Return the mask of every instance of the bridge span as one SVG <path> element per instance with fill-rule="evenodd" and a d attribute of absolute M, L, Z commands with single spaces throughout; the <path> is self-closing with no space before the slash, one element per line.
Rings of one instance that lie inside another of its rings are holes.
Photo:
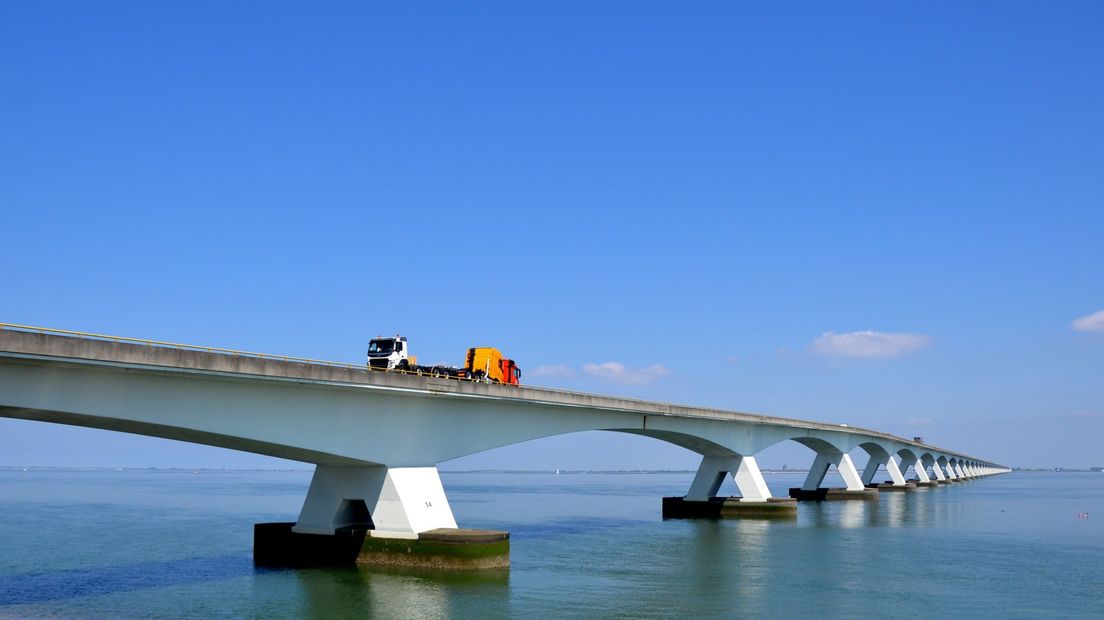
<path fill-rule="evenodd" d="M 427 531 L 458 528 L 436 469 L 440 462 L 528 440 L 587 430 L 602 430 L 647 436 L 673 443 L 702 455 L 701 465 L 682 503 L 711 505 L 725 477 L 732 475 L 741 497 L 725 500 L 729 506 L 764 507 L 775 502 L 755 460 L 756 453 L 788 439 L 809 447 L 816 455 L 803 486 L 790 493 L 799 499 L 869 495 L 875 473 L 884 469 L 891 480 L 877 487 L 891 491 L 1009 472 L 1005 466 L 962 452 L 933 446 L 878 431 L 843 425 L 525 386 L 511 386 L 372 370 L 362 366 L 12 325 L 0 323 L 0 416 L 112 430 L 210 445 L 312 463 L 317 466 L 294 532 L 329 535 L 342 528 L 363 527 L 379 538 L 416 538 Z M 832 466 L 842 475 L 846 488 L 828 492 L 820 486 Z M 859 446 L 871 456 L 861 475 L 848 453 Z"/>

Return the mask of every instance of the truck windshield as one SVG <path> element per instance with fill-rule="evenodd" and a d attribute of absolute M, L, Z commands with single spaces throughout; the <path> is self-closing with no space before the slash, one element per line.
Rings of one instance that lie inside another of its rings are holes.
<path fill-rule="evenodd" d="M 383 340 L 371 340 L 369 344 L 368 353 L 370 355 L 390 355 L 394 349 L 394 340 L 390 339 L 385 339 Z"/>

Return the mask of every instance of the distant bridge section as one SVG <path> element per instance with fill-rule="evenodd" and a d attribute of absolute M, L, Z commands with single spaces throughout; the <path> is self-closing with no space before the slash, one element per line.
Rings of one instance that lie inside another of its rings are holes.
<path fill-rule="evenodd" d="M 529 440 L 592 429 L 645 435 L 690 449 L 704 457 L 684 501 L 710 503 L 727 475 L 732 475 L 745 505 L 775 503 L 754 458 L 757 453 L 780 442 L 793 439 L 817 454 L 804 485 L 790 493 L 796 497 L 825 495 L 821 485 L 829 468 L 836 468 L 847 485 L 840 493 L 868 494 L 876 471 L 884 468 L 891 481 L 881 487 L 903 489 L 1006 472 L 1008 468 L 985 459 L 872 430 L 834 424 L 532 387 L 520 387 L 372 370 L 364 366 L 4 324 L 0 323 L 0 416 L 112 430 L 228 448 L 317 464 L 295 532 L 329 534 L 346 527 L 369 528 L 376 537 L 411 538 L 429 530 L 457 527 L 436 468 L 439 462 Z M 848 453 L 861 446 L 871 457 L 861 476 Z"/>

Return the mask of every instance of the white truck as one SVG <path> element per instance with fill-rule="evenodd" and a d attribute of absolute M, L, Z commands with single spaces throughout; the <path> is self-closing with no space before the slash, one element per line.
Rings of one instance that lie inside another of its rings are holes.
<path fill-rule="evenodd" d="M 373 369 L 399 369 L 408 370 L 414 364 L 414 360 L 409 355 L 409 349 L 406 338 L 397 335 L 393 338 L 377 337 L 370 341 L 367 354 L 369 367 Z"/>

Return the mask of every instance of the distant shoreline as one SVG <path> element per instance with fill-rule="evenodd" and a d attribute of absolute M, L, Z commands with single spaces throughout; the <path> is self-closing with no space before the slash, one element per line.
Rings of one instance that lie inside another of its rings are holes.
<path fill-rule="evenodd" d="M 313 468 L 280 468 L 276 469 L 256 468 L 164 467 L 90 467 L 68 466 L 32 466 L 0 465 L 0 471 L 57 471 L 150 472 L 221 473 L 276 472 L 312 472 Z M 440 474 L 547 474 L 551 475 L 584 474 L 694 474 L 697 470 L 592 470 L 540 469 L 534 470 L 512 469 L 476 469 L 472 470 L 440 470 Z M 763 473 L 807 473 L 807 470 L 792 469 L 782 470 L 763 469 Z"/>
<path fill-rule="evenodd" d="M 100 467 L 20 465 L 0 465 L 0 471 L 35 471 L 39 472 L 58 471 L 80 471 L 161 472 L 214 473 L 285 472 L 290 473 L 297 472 L 310 473 L 314 468 L 222 468 L 200 467 Z M 613 475 L 649 474 L 694 474 L 697 470 L 657 470 L 639 469 L 633 470 L 533 469 L 474 469 L 470 470 L 439 470 L 441 474 L 528 474 L 569 475 L 590 474 Z M 1060 468 L 1013 468 L 1013 473 L 1102 473 L 1102 468 Z M 763 474 L 808 474 L 808 469 L 761 469 Z"/>

